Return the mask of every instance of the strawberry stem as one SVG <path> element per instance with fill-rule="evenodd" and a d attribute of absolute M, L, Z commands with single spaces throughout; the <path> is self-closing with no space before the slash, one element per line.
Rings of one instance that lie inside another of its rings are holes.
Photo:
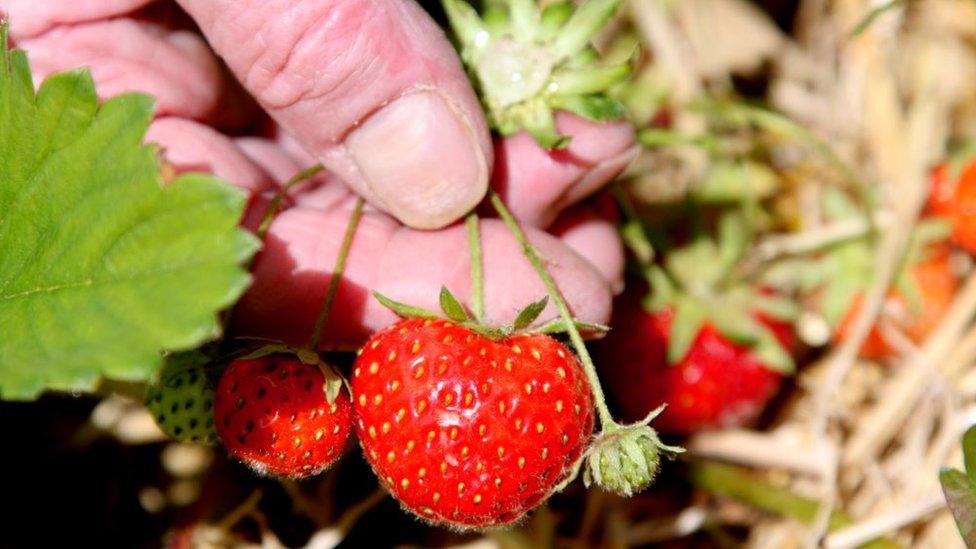
<path fill-rule="evenodd" d="M 297 184 L 310 178 L 325 170 L 322 164 L 317 164 L 299 172 L 282 185 L 266 208 L 259 226 L 255 234 L 256 237 L 263 243 L 272 222 L 279 209 L 288 191 Z M 225 331 L 230 327 L 234 316 L 235 308 L 230 308 L 224 317 L 223 324 Z M 249 271 L 253 263 L 259 254 L 254 254 L 245 266 Z M 224 339 L 225 343 L 230 340 Z"/>
<path fill-rule="evenodd" d="M 480 235 L 479 219 L 477 213 L 473 212 L 466 217 L 466 222 L 469 246 L 472 302 L 472 312 L 476 323 L 482 323 L 484 319 L 484 292 L 483 259 Z"/>
<path fill-rule="evenodd" d="M 327 317 L 337 294 L 355 232 L 361 218 L 364 204 L 363 198 L 358 198 L 349 219 L 333 272 L 329 282 L 324 302 L 316 320 L 312 335 L 306 347 L 311 350 L 317 349 Z"/>
<path fill-rule="evenodd" d="M 278 190 L 266 209 L 256 234 L 259 240 L 263 241 L 270 227 L 271 222 L 278 211 L 288 191 L 296 185 L 316 175 L 325 169 L 321 164 L 317 164 L 299 172 L 290 179 Z"/>
<path fill-rule="evenodd" d="M 603 390 L 593 362 L 577 327 L 576 323 L 565 299 L 547 268 L 538 250 L 529 241 L 525 233 L 495 191 L 489 191 L 491 203 L 523 249 L 523 253 L 533 266 L 547 289 L 561 316 L 574 348 L 582 363 L 594 397 L 596 407 L 604 433 L 617 430 L 620 426 L 616 423 L 607 407 Z"/>

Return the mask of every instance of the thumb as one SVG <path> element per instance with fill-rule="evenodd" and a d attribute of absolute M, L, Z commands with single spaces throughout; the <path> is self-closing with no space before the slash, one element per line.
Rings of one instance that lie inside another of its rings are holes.
<path fill-rule="evenodd" d="M 177 0 L 199 25 L 213 47 L 226 61 L 242 83 L 284 128 L 293 134 L 331 170 L 371 202 L 413 228 L 438 228 L 455 221 L 480 201 L 486 191 L 493 150 L 482 111 L 454 51 L 440 29 L 415 2 L 400 0 Z"/>

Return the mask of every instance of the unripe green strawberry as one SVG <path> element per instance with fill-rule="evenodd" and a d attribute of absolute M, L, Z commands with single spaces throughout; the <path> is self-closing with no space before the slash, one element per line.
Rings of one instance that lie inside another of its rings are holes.
<path fill-rule="evenodd" d="M 206 368 L 201 366 L 194 366 L 171 372 L 164 372 L 159 381 L 146 389 L 146 405 L 162 431 L 177 441 L 207 444 L 214 444 L 217 440 L 213 416 L 214 389 Z"/>

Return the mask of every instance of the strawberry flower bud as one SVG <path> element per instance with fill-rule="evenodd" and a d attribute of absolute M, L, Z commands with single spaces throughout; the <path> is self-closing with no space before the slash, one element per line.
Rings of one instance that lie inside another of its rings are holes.
<path fill-rule="evenodd" d="M 665 445 L 661 442 L 655 430 L 647 424 L 664 409 L 661 407 L 654 411 L 643 421 L 632 425 L 622 426 L 600 434 L 591 448 L 584 471 L 584 482 L 587 487 L 595 484 L 608 491 L 627 497 L 643 490 L 653 482 L 659 467 L 662 450 L 667 454 L 681 453 L 684 449 Z"/>

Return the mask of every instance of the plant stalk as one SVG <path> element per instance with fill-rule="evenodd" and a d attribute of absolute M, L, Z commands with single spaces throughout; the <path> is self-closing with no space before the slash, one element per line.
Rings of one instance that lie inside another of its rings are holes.
<path fill-rule="evenodd" d="M 578 330 L 572 314 L 565 299 L 545 265 L 538 250 L 530 243 L 525 233 L 495 191 L 489 191 L 491 203 L 521 246 L 526 257 L 534 267 L 548 291 L 552 300 L 556 305 L 564 322 L 571 341 L 582 364 L 593 394 L 597 410 L 604 433 L 616 430 L 619 426 L 613 418 L 607 407 L 603 390 L 592 359 Z"/>
<path fill-rule="evenodd" d="M 484 287 L 483 264 L 483 255 L 480 237 L 479 216 L 473 212 L 466 217 L 466 223 L 469 245 L 471 286 L 472 310 L 475 321 L 480 324 L 484 319 Z"/>
<path fill-rule="evenodd" d="M 333 272 L 329 282 L 324 302 L 316 320 L 312 335 L 307 346 L 310 350 L 315 351 L 319 344 L 324 326 L 338 291 L 352 242 L 362 214 L 364 203 L 363 198 L 358 198 L 349 219 Z"/>
<path fill-rule="evenodd" d="M 756 476 L 739 467 L 713 462 L 698 462 L 691 468 L 690 479 L 695 485 L 708 491 L 738 500 L 770 513 L 795 519 L 806 524 L 811 524 L 815 521 L 820 508 L 820 503 L 798 495 L 788 489 L 775 486 L 765 482 Z M 828 531 L 837 530 L 853 524 L 853 520 L 843 511 L 835 510 L 829 516 Z M 881 538 L 865 543 L 862 547 L 870 549 L 893 549 L 901 547 L 897 543 Z"/>

